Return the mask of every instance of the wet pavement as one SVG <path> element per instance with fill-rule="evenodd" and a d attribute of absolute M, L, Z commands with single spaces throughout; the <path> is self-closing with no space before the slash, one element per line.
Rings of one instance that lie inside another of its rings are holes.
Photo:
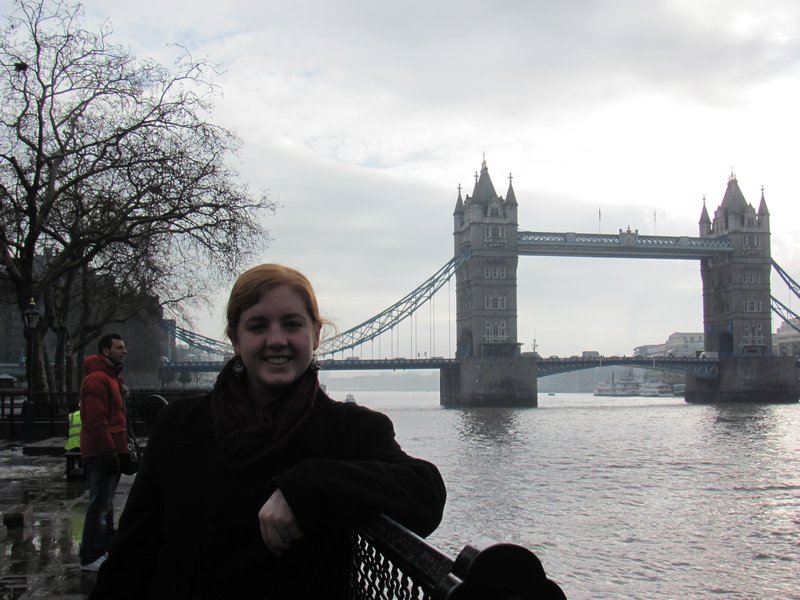
<path fill-rule="evenodd" d="M 66 463 L 62 449 L 57 447 L 65 440 L 53 440 L 53 456 L 46 453 L 31 456 L 23 453 L 23 445 L 0 441 L 0 511 L 7 517 L 17 513 L 24 522 L 23 526 L 8 527 L 4 540 L 2 524 L 0 531 L 0 600 L 42 599 L 61 599 L 74 600 L 87 598 L 94 585 L 96 574 L 81 572 L 78 554 L 88 496 L 86 482 L 82 479 L 66 480 Z M 115 505 L 115 519 L 119 517 L 133 479 L 123 475 L 117 490 Z"/>

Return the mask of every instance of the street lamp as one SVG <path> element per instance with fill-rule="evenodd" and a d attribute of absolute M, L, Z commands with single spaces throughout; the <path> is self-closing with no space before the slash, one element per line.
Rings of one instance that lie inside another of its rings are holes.
<path fill-rule="evenodd" d="M 35 363 L 33 355 L 35 330 L 37 326 L 40 315 L 33 297 L 30 301 L 22 314 L 27 334 L 26 367 L 26 376 L 28 385 L 29 397 L 32 392 L 33 387 L 34 363 Z"/>
<path fill-rule="evenodd" d="M 32 297 L 22 314 L 27 333 L 26 367 L 27 389 L 27 396 L 22 405 L 23 424 L 26 438 L 31 438 L 33 431 L 33 403 L 32 399 L 34 386 L 35 365 L 34 350 L 34 343 L 35 331 L 40 314 Z"/>

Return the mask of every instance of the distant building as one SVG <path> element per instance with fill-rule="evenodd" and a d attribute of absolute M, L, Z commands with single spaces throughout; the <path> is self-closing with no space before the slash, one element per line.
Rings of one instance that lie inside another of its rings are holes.
<path fill-rule="evenodd" d="M 22 316 L 17 305 L 13 288 L 8 278 L 0 275 L 0 333 L 0 364 L 14 366 L 24 365 L 25 353 L 26 346 Z"/>
<path fill-rule="evenodd" d="M 661 344 L 654 344 L 639 346 L 634 349 L 634 356 L 645 357 L 694 357 L 704 350 L 704 336 L 702 332 L 674 332 L 668 336 L 667 340 Z"/>
<path fill-rule="evenodd" d="M 704 350 L 704 334 L 701 332 L 674 332 L 668 338 L 665 347 L 667 356 L 682 357 L 694 357 Z"/>
<path fill-rule="evenodd" d="M 777 356 L 791 356 L 800 357 L 800 327 L 800 319 L 793 319 L 789 322 L 784 321 L 778 328 L 772 337 L 773 347 L 773 354 Z"/>
<path fill-rule="evenodd" d="M 633 356 L 638 357 L 665 356 L 666 351 L 663 344 L 649 344 L 635 347 L 633 351 Z"/>

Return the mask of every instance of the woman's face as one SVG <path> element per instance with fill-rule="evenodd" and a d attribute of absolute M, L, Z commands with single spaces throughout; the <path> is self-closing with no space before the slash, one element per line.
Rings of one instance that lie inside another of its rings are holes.
<path fill-rule="evenodd" d="M 248 385 L 252 391 L 262 390 L 268 392 L 271 388 L 289 385 L 304 373 L 311 361 L 313 351 L 318 347 L 321 327 L 313 321 L 301 296 L 287 286 L 279 286 L 264 293 L 257 303 L 242 312 L 236 330 L 236 340 L 233 345 L 236 354 L 240 355 L 247 370 Z"/>

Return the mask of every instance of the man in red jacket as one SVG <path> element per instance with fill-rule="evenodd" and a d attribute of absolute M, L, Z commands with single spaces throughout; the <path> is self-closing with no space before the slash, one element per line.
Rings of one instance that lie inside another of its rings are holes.
<path fill-rule="evenodd" d="M 127 432 L 124 396 L 127 391 L 120 376 L 127 350 L 120 334 L 111 333 L 100 337 L 97 354 L 86 357 L 83 364 L 84 379 L 80 391 L 80 409 L 82 426 L 80 441 L 81 454 L 89 485 L 90 498 L 87 508 L 80 551 L 81 571 L 97 571 L 106 558 L 108 539 L 114 527 L 113 505 L 115 492 L 120 476 L 120 455 L 127 453 Z"/>

